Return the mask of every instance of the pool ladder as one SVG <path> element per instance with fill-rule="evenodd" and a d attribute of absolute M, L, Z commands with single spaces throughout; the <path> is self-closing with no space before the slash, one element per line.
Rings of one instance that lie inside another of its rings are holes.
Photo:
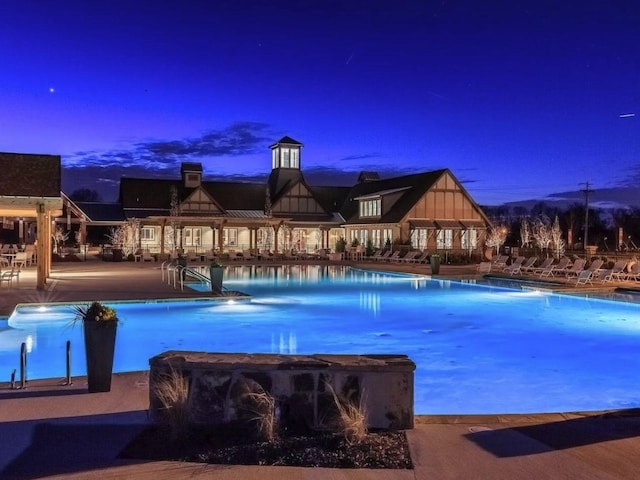
<path fill-rule="evenodd" d="M 20 352 L 20 382 L 19 386 L 16 386 L 16 369 L 12 370 L 10 381 L 10 389 L 25 389 L 27 382 L 27 344 L 22 341 Z M 72 385 L 71 376 L 71 341 L 66 341 L 66 380 L 62 385 L 69 386 L 67 385 Z"/>

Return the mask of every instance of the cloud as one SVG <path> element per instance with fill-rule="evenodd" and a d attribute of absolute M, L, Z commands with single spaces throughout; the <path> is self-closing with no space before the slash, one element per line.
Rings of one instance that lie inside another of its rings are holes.
<path fill-rule="evenodd" d="M 218 130 L 210 130 L 199 136 L 175 140 L 153 140 L 134 143 L 131 147 L 104 151 L 80 151 L 63 157 L 63 190 L 69 194 L 80 188 L 93 188 L 107 201 L 115 200 L 120 178 L 124 176 L 128 177 L 159 178 L 175 177 L 181 162 L 197 159 L 247 155 L 265 151 L 265 143 L 275 138 L 268 124 L 257 122 L 238 122 Z"/>
<path fill-rule="evenodd" d="M 348 161 L 361 160 L 375 158 L 380 158 L 381 156 L 380 154 L 375 153 L 371 154 L 351 155 L 341 158 L 340 161 Z"/>

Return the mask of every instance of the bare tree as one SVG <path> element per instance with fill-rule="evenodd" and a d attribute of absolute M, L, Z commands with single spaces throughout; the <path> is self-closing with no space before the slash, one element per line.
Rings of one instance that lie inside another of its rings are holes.
<path fill-rule="evenodd" d="M 549 224 L 549 218 L 544 215 L 539 215 L 535 220 L 532 226 L 532 235 L 538 247 L 547 253 L 548 247 L 552 240 L 551 232 L 551 228 Z"/>
<path fill-rule="evenodd" d="M 563 233 L 560 227 L 559 217 L 556 215 L 553 225 L 551 228 L 551 237 L 556 258 L 560 259 L 559 258 L 564 255 L 565 249 L 565 243 L 562 237 Z"/>
<path fill-rule="evenodd" d="M 170 188 L 170 208 L 169 217 L 170 215 L 169 223 L 170 231 L 166 235 L 165 240 L 172 252 L 178 248 L 178 231 L 180 224 L 179 219 L 181 212 L 177 188 L 174 184 Z"/>
<path fill-rule="evenodd" d="M 499 224 L 492 227 L 489 230 L 485 244 L 490 247 L 496 247 L 496 254 L 499 254 L 500 248 L 504 243 L 506 239 L 508 232 L 508 228 L 504 225 Z"/>
<path fill-rule="evenodd" d="M 529 221 L 526 217 L 522 217 L 521 220 L 520 232 L 521 244 L 522 247 L 525 247 L 530 244 L 531 240 L 531 226 Z"/>

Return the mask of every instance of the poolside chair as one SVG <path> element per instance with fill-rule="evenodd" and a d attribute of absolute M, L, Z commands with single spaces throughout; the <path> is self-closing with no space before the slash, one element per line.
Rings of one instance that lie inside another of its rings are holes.
<path fill-rule="evenodd" d="M 575 260 L 569 269 L 565 270 L 566 277 L 568 278 L 574 275 L 576 276 L 585 269 L 584 268 L 584 267 L 586 263 L 586 259 L 580 259 L 580 258 Z"/>
<path fill-rule="evenodd" d="M 514 275 L 523 273 L 523 270 L 526 270 L 532 267 L 535 262 L 537 261 L 537 257 L 531 257 L 523 261 L 515 262 L 507 267 L 504 271 L 508 272 L 510 275 Z M 524 258 L 523 256 L 518 258 Z"/>
<path fill-rule="evenodd" d="M 429 259 L 429 255 L 428 251 L 423 251 L 420 255 L 416 255 L 411 261 L 411 263 L 416 263 L 420 264 L 424 263 L 428 263 Z"/>
<path fill-rule="evenodd" d="M 402 253 L 398 250 L 394 252 L 387 258 L 386 257 L 386 261 L 390 262 L 392 261 L 396 262 L 395 261 L 400 258 L 400 253 Z"/>
<path fill-rule="evenodd" d="M 477 265 L 476 270 L 479 274 L 490 273 L 491 271 L 492 263 L 488 261 L 484 262 L 481 262 Z"/>
<path fill-rule="evenodd" d="M 380 258 L 383 254 L 383 250 L 377 250 L 373 255 L 367 258 L 369 260 L 375 261 Z"/>
<path fill-rule="evenodd" d="M 492 265 L 492 269 L 497 270 L 501 270 L 506 266 L 508 259 L 508 255 L 498 255 L 495 257 L 493 257 L 491 261 Z"/>
<path fill-rule="evenodd" d="M 508 265 L 503 268 L 503 272 L 508 273 L 512 275 L 519 273 L 522 265 L 525 260 L 525 257 L 521 256 L 517 256 L 510 265 Z"/>
<path fill-rule="evenodd" d="M 553 271 L 556 266 L 560 265 L 560 263 L 554 264 L 554 257 L 548 257 L 543 260 L 541 264 L 531 269 L 531 273 L 535 275 L 539 275 L 542 277 L 549 277 L 553 276 Z"/>
<path fill-rule="evenodd" d="M 619 281 L 624 279 L 625 275 L 625 269 L 627 266 L 627 261 L 623 260 L 616 261 L 611 269 L 601 270 L 599 277 L 603 283 L 614 281 Z"/>
<path fill-rule="evenodd" d="M 581 270 L 577 275 L 576 286 L 581 284 L 585 285 L 588 283 L 592 285 L 592 283 L 591 279 L 593 275 L 592 271 L 588 270 Z"/>
<path fill-rule="evenodd" d="M 137 262 L 142 261 L 142 251 L 143 250 L 139 249 L 135 251 L 133 255 L 134 259 L 134 262 Z"/>
<path fill-rule="evenodd" d="M 538 260 L 537 256 L 532 256 L 523 263 L 520 269 L 520 273 L 531 273 L 536 268 L 535 265 Z"/>
<path fill-rule="evenodd" d="M 2 282 L 7 282 L 8 287 L 10 288 L 14 278 L 19 286 L 20 266 L 13 265 L 11 269 L 0 273 L 0 287 L 2 284 Z"/>
<path fill-rule="evenodd" d="M 604 263 L 605 262 L 601 259 L 595 259 L 589 266 L 586 270 L 590 272 L 591 272 L 592 279 L 593 278 L 598 278 L 601 272 L 601 268 Z"/>
<path fill-rule="evenodd" d="M 374 260 L 379 261 L 385 261 L 392 255 L 392 251 L 391 250 L 387 250 L 379 257 L 374 259 Z"/>
<path fill-rule="evenodd" d="M 12 266 L 18 266 L 19 268 L 23 268 L 27 263 L 27 253 L 25 252 L 17 252 L 13 258 L 11 262 Z"/>
<path fill-rule="evenodd" d="M 412 261 L 416 256 L 419 252 L 420 251 L 410 251 L 403 257 L 398 258 L 397 261 L 401 263 L 408 263 Z"/>
<path fill-rule="evenodd" d="M 634 262 L 628 270 L 624 278 L 627 281 L 636 281 L 636 282 L 640 281 L 640 262 Z"/>
<path fill-rule="evenodd" d="M 571 259 L 567 257 L 562 257 L 557 264 L 553 264 L 553 261 L 546 267 L 540 271 L 540 277 L 547 276 L 552 277 L 558 274 L 565 274 L 572 268 L 572 264 Z M 582 263 L 582 267 L 584 267 L 584 261 L 578 260 L 578 264 Z"/>

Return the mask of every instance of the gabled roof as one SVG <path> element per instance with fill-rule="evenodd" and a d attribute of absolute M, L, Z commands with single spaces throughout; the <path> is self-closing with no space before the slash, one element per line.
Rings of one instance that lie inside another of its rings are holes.
<path fill-rule="evenodd" d="M 125 216 L 122 207 L 119 203 L 95 202 L 74 202 L 77 207 L 87 216 L 88 221 L 93 222 L 111 222 L 113 223 L 125 221 Z"/>
<path fill-rule="evenodd" d="M 185 188 L 182 180 L 121 178 L 120 187 L 120 201 L 128 217 L 134 216 L 140 218 L 144 217 L 143 213 L 150 215 L 169 215 L 171 199 L 171 186 L 175 187 L 180 201 L 184 201 L 197 188 L 201 188 L 225 210 L 263 210 L 265 201 L 265 184 L 235 182 L 203 181 L 199 187 L 193 188 Z"/>
<path fill-rule="evenodd" d="M 370 219 L 360 220 L 358 214 L 358 203 L 357 198 L 393 191 L 403 193 L 390 210 L 380 217 L 377 223 L 395 223 L 400 221 L 415 204 L 437 181 L 448 169 L 442 169 L 434 171 L 408 175 L 357 184 L 350 191 L 340 212 L 347 223 L 371 223 Z"/>
<path fill-rule="evenodd" d="M 4 153 L 0 152 L 0 196 L 33 197 L 51 197 L 60 198 L 61 190 L 61 159 L 59 155 Z"/>
<path fill-rule="evenodd" d="M 183 162 L 181 165 L 181 173 L 188 172 L 198 172 L 202 173 L 203 169 L 201 163 L 191 162 Z"/>
<path fill-rule="evenodd" d="M 307 186 L 303 176 L 301 170 L 296 168 L 278 168 L 272 170 L 267 182 L 270 190 L 271 201 L 274 205 L 279 199 L 284 194 L 295 185 L 300 182 Z"/>
<path fill-rule="evenodd" d="M 269 147 L 272 148 L 280 144 L 284 144 L 302 146 L 304 145 L 302 143 L 295 140 L 288 136 L 284 136 L 278 141 Z"/>

